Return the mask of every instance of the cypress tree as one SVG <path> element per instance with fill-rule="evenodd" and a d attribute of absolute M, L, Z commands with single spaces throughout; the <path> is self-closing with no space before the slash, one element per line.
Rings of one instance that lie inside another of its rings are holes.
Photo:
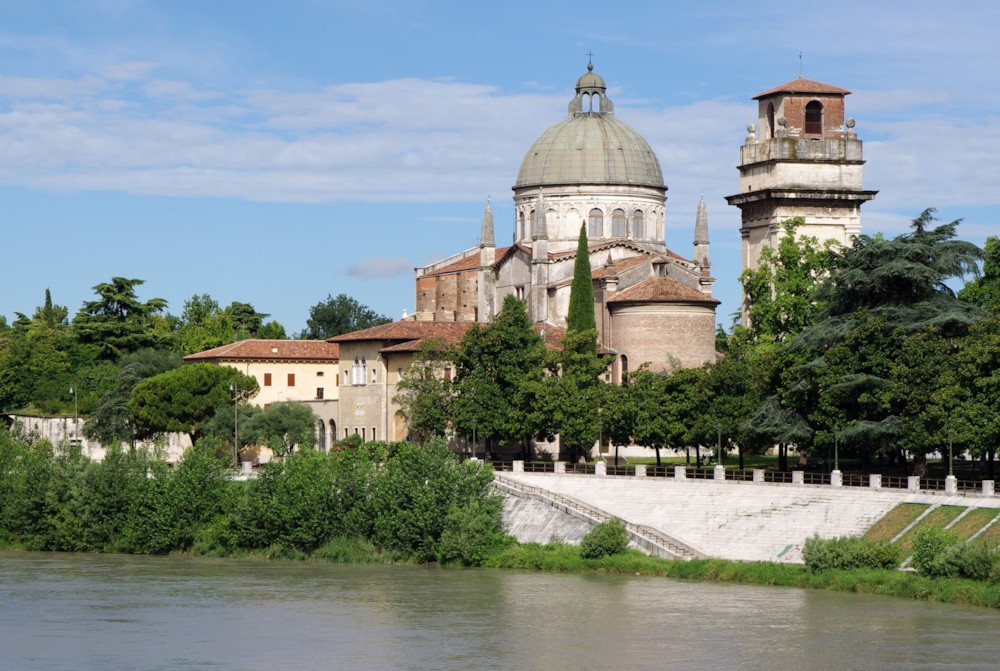
<path fill-rule="evenodd" d="M 567 322 L 567 330 L 571 332 L 592 329 L 596 329 L 596 321 L 594 311 L 594 298 L 592 278 L 589 256 L 589 250 L 585 227 L 582 223 L 581 227 L 575 264 L 573 281 L 571 287 L 570 301 Z"/>

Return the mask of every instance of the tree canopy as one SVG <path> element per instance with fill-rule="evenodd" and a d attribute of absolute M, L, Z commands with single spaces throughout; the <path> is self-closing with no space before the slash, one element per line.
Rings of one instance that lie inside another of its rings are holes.
<path fill-rule="evenodd" d="M 310 309 L 310 315 L 306 323 L 306 327 L 298 336 L 303 339 L 326 339 L 339 335 L 388 323 L 392 321 L 389 317 L 379 314 L 346 294 L 341 293 L 335 297 L 329 295 Z"/>

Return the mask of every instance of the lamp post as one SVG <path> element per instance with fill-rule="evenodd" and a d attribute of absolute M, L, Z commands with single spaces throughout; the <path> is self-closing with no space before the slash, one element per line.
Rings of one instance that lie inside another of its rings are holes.
<path fill-rule="evenodd" d="M 74 399 L 74 431 L 73 442 L 76 443 L 79 438 L 78 415 L 78 393 L 76 388 L 71 386 L 69 391 Z"/>
<path fill-rule="evenodd" d="M 721 440 L 722 428 L 720 424 L 716 424 L 717 434 L 717 443 L 718 459 L 717 463 L 721 466 L 723 462 L 722 457 L 722 442 Z"/>
<path fill-rule="evenodd" d="M 949 458 L 949 468 L 948 475 L 953 477 L 953 433 L 951 429 L 948 430 Z"/>
<path fill-rule="evenodd" d="M 834 457 L 834 470 L 839 471 L 838 451 L 839 445 L 839 432 L 835 428 L 834 433 L 835 448 Z"/>
<path fill-rule="evenodd" d="M 229 388 L 234 400 L 234 441 L 233 445 L 234 451 L 234 462 L 238 467 L 239 463 L 238 428 L 238 399 L 237 390 L 234 384 L 230 384 Z"/>

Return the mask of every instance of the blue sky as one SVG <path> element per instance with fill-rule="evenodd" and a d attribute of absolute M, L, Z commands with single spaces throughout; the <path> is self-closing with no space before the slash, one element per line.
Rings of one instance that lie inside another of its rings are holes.
<path fill-rule="evenodd" d="M 864 232 L 895 235 L 925 207 L 937 207 L 941 220 L 964 219 L 960 236 L 981 244 L 1000 224 L 1000 6 L 992 2 L 844 2 L 810 7 L 800 2 L 475 2 L 270 1 L 0 0 L 0 314 L 31 313 L 50 287 L 54 301 L 76 312 L 95 284 L 116 276 L 145 279 L 140 298 L 165 297 L 175 315 L 192 294 L 208 293 L 221 303 L 249 301 L 296 333 L 304 326 L 310 307 L 330 294 L 346 293 L 394 318 L 415 304 L 412 268 L 476 245 L 485 199 L 492 197 L 499 245 L 513 235 L 511 188 L 525 150 L 541 132 L 561 119 L 591 50 L 596 71 L 607 80 L 618 118 L 642 132 L 658 154 L 668 188 L 667 245 L 685 257 L 691 254 L 695 208 L 702 193 L 708 206 L 719 322 L 728 326 L 739 301 L 739 213 L 723 200 L 738 190 L 738 150 L 757 111 L 752 96 L 800 75 L 805 77 L 850 89 L 846 110 L 865 145 L 865 187 L 880 192 L 862 211 Z"/>

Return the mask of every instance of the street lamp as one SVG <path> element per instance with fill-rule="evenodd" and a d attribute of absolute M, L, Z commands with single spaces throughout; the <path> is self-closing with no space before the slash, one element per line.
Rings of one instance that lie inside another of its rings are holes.
<path fill-rule="evenodd" d="M 74 398 L 74 438 L 73 442 L 76 443 L 79 439 L 78 414 L 78 396 L 77 389 L 71 386 L 69 392 Z"/>
<path fill-rule="evenodd" d="M 953 477 L 953 433 L 951 429 L 948 430 L 949 458 L 949 470 L 948 475 Z"/>
<path fill-rule="evenodd" d="M 233 445 L 234 449 L 234 463 L 238 466 L 239 461 L 238 432 L 238 401 L 237 390 L 234 384 L 230 384 L 229 388 L 234 400 L 234 441 Z"/>
<path fill-rule="evenodd" d="M 717 441 L 718 459 L 717 463 L 721 466 L 723 462 L 722 457 L 722 444 L 721 440 L 722 428 L 720 424 L 716 424 L 717 434 Z"/>
<path fill-rule="evenodd" d="M 834 458 L 834 470 L 839 471 L 838 451 L 839 445 L 839 431 L 835 429 L 834 432 L 835 449 Z"/>

